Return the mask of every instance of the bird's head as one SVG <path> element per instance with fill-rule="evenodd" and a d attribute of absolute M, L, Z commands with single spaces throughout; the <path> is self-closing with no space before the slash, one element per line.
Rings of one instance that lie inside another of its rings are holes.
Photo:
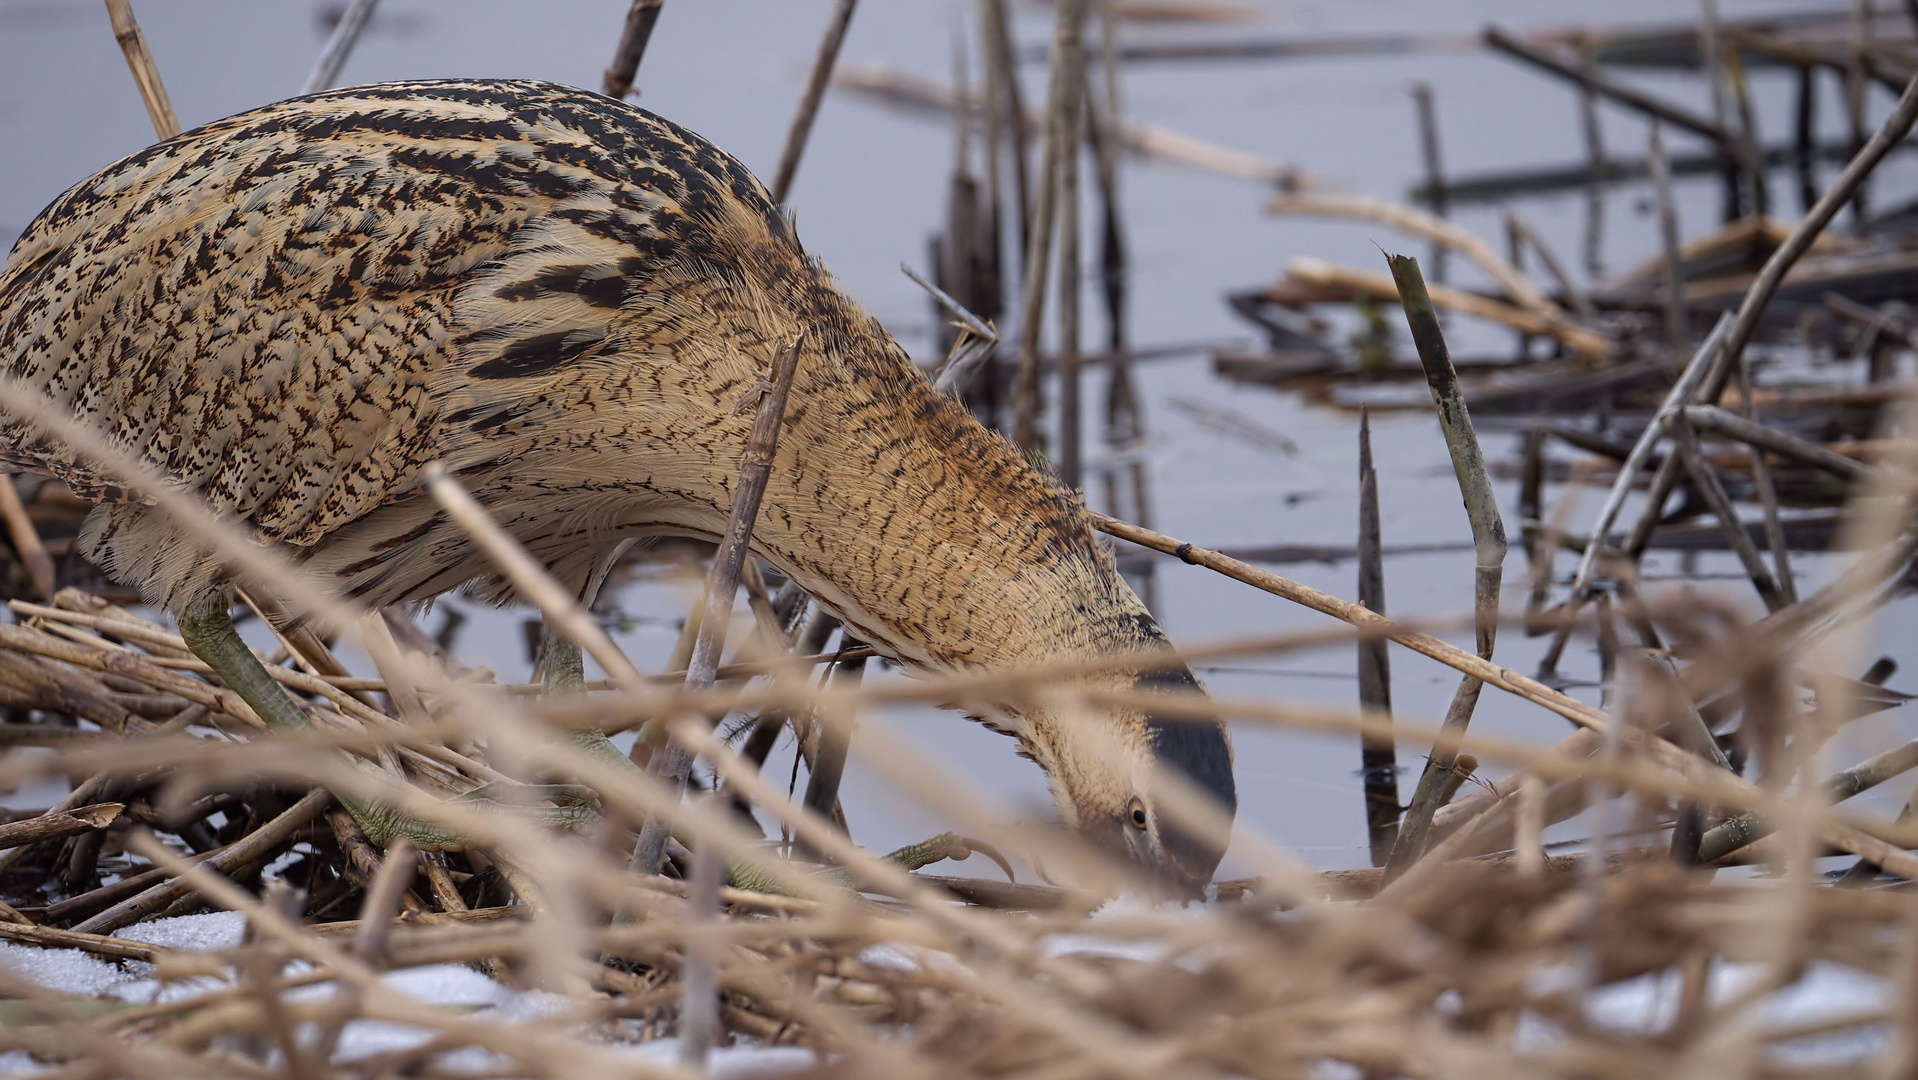
<path fill-rule="evenodd" d="M 1146 668 L 1082 676 L 1078 688 L 1097 700 L 1122 702 L 1118 707 L 1078 704 L 1087 694 L 1049 694 L 1050 703 L 1020 710 L 1017 724 L 1023 752 L 1045 767 L 1060 819 L 1096 847 L 1136 863 L 1165 890 L 1184 899 L 1203 893 L 1227 847 L 1229 823 L 1237 806 L 1231 746 L 1223 724 L 1215 719 L 1196 719 L 1189 699 L 1204 693 L 1185 664 L 1172 660 Z M 1213 804 L 1204 812 L 1192 813 L 1194 796 Z M 1166 697 L 1166 706 L 1153 707 L 1150 698 Z M 1180 695 L 1186 697 L 1185 708 L 1171 708 Z"/>

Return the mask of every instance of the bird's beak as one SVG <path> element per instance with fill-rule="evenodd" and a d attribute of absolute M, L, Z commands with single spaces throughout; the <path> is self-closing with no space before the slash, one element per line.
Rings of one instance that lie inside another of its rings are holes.
<path fill-rule="evenodd" d="M 1154 811 L 1159 873 L 1172 887 L 1193 894 L 1202 893 L 1224 855 L 1229 838 L 1229 825 L 1237 806 L 1230 742 L 1222 721 L 1147 714 L 1145 724 L 1153 755 L 1153 769 L 1158 783 L 1211 802 L 1224 815 L 1206 814 L 1216 820 L 1208 823 L 1190 820 L 1190 815 L 1169 814 L 1161 804 Z M 1181 665 L 1142 674 L 1136 682 L 1140 690 L 1204 695 L 1189 670 Z"/>

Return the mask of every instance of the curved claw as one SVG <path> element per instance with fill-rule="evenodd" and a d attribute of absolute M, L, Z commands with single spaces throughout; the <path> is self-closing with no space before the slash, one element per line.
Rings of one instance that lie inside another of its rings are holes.
<path fill-rule="evenodd" d="M 993 846 L 972 837 L 960 836 L 956 839 L 971 850 L 967 854 L 974 852 L 985 855 L 996 863 L 1006 875 L 1009 882 L 1017 883 L 1012 866 L 1007 858 Z"/>
<path fill-rule="evenodd" d="M 995 861 L 1011 880 L 1016 881 L 1008 860 L 994 847 L 978 840 L 947 831 L 925 841 L 899 849 L 886 856 L 887 860 L 900 864 L 911 872 L 944 860 L 963 861 L 976 852 L 984 854 Z"/>

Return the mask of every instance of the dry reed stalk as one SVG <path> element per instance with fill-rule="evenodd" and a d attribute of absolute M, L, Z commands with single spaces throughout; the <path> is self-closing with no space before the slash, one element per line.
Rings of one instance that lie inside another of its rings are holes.
<path fill-rule="evenodd" d="M 1572 324 L 1562 318 L 1548 319 L 1530 310 L 1487 299 L 1470 292 L 1444 286 L 1428 286 L 1428 295 L 1435 306 L 1500 323 L 1529 334 L 1551 337 L 1581 356 L 1593 359 L 1609 359 L 1618 351 L 1615 343 L 1603 334 Z M 1398 300 L 1398 293 L 1390 276 L 1340 266 L 1309 258 L 1294 258 L 1285 267 L 1286 276 L 1310 283 L 1347 289 L 1386 302 Z"/>
<path fill-rule="evenodd" d="M 1383 866 L 1397 835 L 1400 812 L 1395 745 L 1393 738 L 1361 737 L 1361 773 L 1372 866 Z M 1359 451 L 1358 597 L 1361 605 L 1380 616 L 1386 615 L 1377 477 L 1373 463 L 1368 410 L 1360 408 Z M 1361 708 L 1389 721 L 1391 713 L 1391 692 L 1388 642 L 1382 638 L 1364 638 L 1358 644 L 1359 701 Z"/>
<path fill-rule="evenodd" d="M 1670 125 L 1686 130 L 1710 140 L 1730 153 L 1736 153 L 1736 140 L 1724 127 L 1681 106 L 1665 101 L 1599 73 L 1595 68 L 1586 69 L 1564 60 L 1533 44 L 1514 37 L 1494 26 L 1486 28 L 1482 36 L 1484 43 L 1494 49 L 1529 63 L 1594 93 Z"/>
<path fill-rule="evenodd" d="M 764 391 L 744 453 L 741 471 L 727 525 L 706 582 L 703 607 L 708 616 L 702 620 L 688 664 L 685 687 L 692 692 L 712 687 L 725 639 L 727 619 L 735 599 L 740 568 L 748 554 L 751 533 L 767 483 L 799 357 L 800 338 L 780 346 L 771 366 L 775 377 Z M 635 872 L 648 875 L 657 874 L 664 860 L 668 830 L 663 816 L 648 817 L 632 860 Z M 665 753 L 656 757 L 650 771 L 676 788 L 683 789 L 694 759 L 684 746 L 669 742 Z"/>
<path fill-rule="evenodd" d="M 159 961 L 170 950 L 160 947 L 109 936 L 43 926 L 0 923 L 0 940 L 51 948 L 78 950 L 94 956 L 112 960 L 131 960 L 148 963 Z"/>
<path fill-rule="evenodd" d="M 37 594 L 51 600 L 57 586 L 55 566 L 33 522 L 20 498 L 11 476 L 0 472 L 0 518 Z"/>
<path fill-rule="evenodd" d="M 1667 346 L 1674 356 L 1682 353 L 1690 335 L 1689 312 L 1685 301 L 1683 262 L 1681 253 L 1679 228 L 1669 169 L 1659 124 L 1655 119 L 1649 128 L 1647 156 L 1656 202 L 1661 248 L 1664 258 L 1665 327 Z"/>
<path fill-rule="evenodd" d="M 339 74 L 378 7 L 379 0 L 352 0 L 342 14 L 339 22 L 325 44 L 300 92 L 302 95 L 318 93 L 337 85 Z"/>
<path fill-rule="evenodd" d="M 1087 0 L 1065 0 L 1059 5 L 1052 48 L 1050 88 L 1045 118 L 1045 139 L 1032 225 L 1023 266 L 1020 336 L 1020 363 L 1015 393 L 1014 444 L 1029 455 L 1039 448 L 1038 425 L 1043 411 L 1040 346 L 1047 289 L 1051 276 L 1052 247 L 1060 197 L 1060 178 L 1064 157 L 1079 151 L 1068 130 L 1070 106 L 1073 91 L 1068 82 L 1072 57 L 1079 53 Z"/>
<path fill-rule="evenodd" d="M 1508 549 L 1503 526 L 1477 439 L 1437 317 L 1415 258 L 1387 255 L 1388 261 L 1425 373 L 1470 522 L 1475 548 L 1475 619 L 1478 656 L 1489 663 L 1495 644 L 1503 562 Z M 1447 713 L 1440 741 L 1435 744 L 1413 798 L 1402 819 L 1386 870 L 1387 880 L 1399 876 L 1423 854 L 1433 815 L 1446 800 L 1443 790 L 1446 779 L 1454 773 L 1455 739 L 1467 729 L 1483 682 L 1470 674 L 1464 677 Z"/>
<path fill-rule="evenodd" d="M 992 325 L 973 313 L 944 291 L 926 280 L 902 262 L 900 268 L 905 275 L 924 290 L 943 308 L 954 316 L 954 325 L 959 331 L 947 357 L 933 374 L 934 387 L 942 392 L 961 398 L 978 372 L 989 358 L 999 342 L 998 334 Z"/>
<path fill-rule="evenodd" d="M 1064 89 L 1061 152 L 1058 163 L 1059 238 L 1057 358 L 1059 385 L 1059 438 L 1058 465 L 1060 480 L 1074 491 L 1084 487 L 1082 418 L 1081 335 L 1082 252 L 1081 247 L 1081 163 L 1088 104 L 1086 55 L 1081 33 L 1069 43 L 1070 51 L 1065 54 Z"/>
<path fill-rule="evenodd" d="M 1713 405 L 1689 405 L 1679 411 L 1691 426 L 1703 432 L 1710 432 L 1821 470 L 1848 482 L 1871 482 L 1880 470 L 1875 466 L 1806 441 L 1788 433 L 1772 429 Z"/>
<path fill-rule="evenodd" d="M 785 205 L 821 101 L 831 81 L 832 72 L 856 7 L 857 0 L 836 0 L 804 91 L 785 140 L 770 189 L 775 203 Z"/>
<path fill-rule="evenodd" d="M 1264 207 L 1270 213 L 1336 217 L 1373 221 L 1431 240 L 1434 244 L 1459 250 L 1499 285 L 1514 305 L 1549 323 L 1564 321 L 1564 312 L 1519 270 L 1499 256 L 1478 236 L 1435 213 L 1400 204 L 1366 197 L 1323 194 L 1281 194 L 1270 197 Z"/>
<path fill-rule="evenodd" d="M 633 0 L 626 16 L 612 62 L 603 74 L 602 92 L 611 97 L 622 100 L 634 92 L 633 82 L 665 0 Z"/>
<path fill-rule="evenodd" d="M 1095 512 L 1090 512 L 1095 528 L 1114 536 L 1207 568 L 1387 638 L 1513 695 L 1529 700 L 1584 727 L 1603 728 L 1608 721 L 1600 711 L 1515 671 L 1500 667 L 1429 634 L 1406 628 L 1352 603 L 1208 549 Z"/>
<path fill-rule="evenodd" d="M 1126 151 L 1207 172 L 1249 180 L 1282 191 L 1312 190 L 1328 186 L 1328 180 L 1297 166 L 1226 147 L 1163 127 L 1128 119 L 1119 126 L 1117 135 Z M 884 100 L 924 109 L 953 111 L 957 97 L 953 87 L 877 64 L 841 64 L 834 78 L 834 84 Z M 1028 116 L 1027 130 L 1044 128 L 1040 117 Z"/>
<path fill-rule="evenodd" d="M 1027 113 L 1023 103 L 1018 74 L 1018 66 L 1011 39 L 1010 21 L 1005 0 L 979 0 L 982 38 L 986 62 L 986 86 L 982 114 L 998 118 L 1005 124 L 1004 134 L 1010 153 L 1020 228 L 1016 248 L 1023 261 L 1030 242 L 1034 207 L 1026 151 L 1029 141 Z M 960 107 L 955 93 L 951 107 Z M 1020 272 L 1022 276 L 1027 272 L 1022 263 Z M 997 125 L 988 122 L 988 131 Z"/>
<path fill-rule="evenodd" d="M 132 10 L 130 0 L 105 0 L 113 31 L 125 57 L 147 110 L 158 140 L 164 141 L 179 134 L 181 127 L 146 41 Z"/>
<path fill-rule="evenodd" d="M 69 811 L 53 812 L 0 825 L 0 848 L 12 848 L 47 840 L 63 838 L 107 828 L 125 809 L 124 803 L 100 803 Z"/>

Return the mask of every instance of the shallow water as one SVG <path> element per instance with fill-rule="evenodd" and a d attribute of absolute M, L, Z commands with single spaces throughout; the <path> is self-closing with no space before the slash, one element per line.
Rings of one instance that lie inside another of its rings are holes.
<path fill-rule="evenodd" d="M 1567 88 L 1489 53 L 1468 52 L 1381 58 L 1135 65 L 1124 72 L 1123 107 L 1136 118 L 1304 166 L 1349 191 L 1399 200 L 1423 174 L 1408 87 L 1417 80 L 1433 86 L 1448 174 L 1582 161 L 1577 99 Z M 1204 357 L 1141 364 L 1158 528 L 1200 544 L 1351 543 L 1356 531 L 1356 416 L 1216 378 Z M 1426 246 L 1376 226 L 1265 217 L 1257 185 L 1159 163 L 1127 162 L 1122 183 L 1133 261 L 1131 338 L 1136 344 L 1253 337 L 1224 307 L 1223 292 L 1272 280 L 1291 257 L 1306 256 L 1383 271 L 1378 246 L 1425 255 Z M 949 128 L 840 94 L 826 100 L 792 196 L 803 238 L 916 355 L 930 352 L 928 305 L 897 264 L 924 264 L 927 237 L 939 224 L 952 143 Z M 150 127 L 99 4 L 88 1 L 0 0 L 0 195 L 0 243 L 70 183 L 150 141 Z M 700 132 L 763 173 L 771 170 L 830 0 L 669 2 L 641 72 L 642 104 Z M 533 76 L 596 87 L 626 6 L 617 0 L 533 5 L 491 0 L 388 0 L 343 75 L 347 82 L 443 76 Z M 296 93 L 323 38 L 312 3 L 145 0 L 137 10 L 182 122 L 189 126 Z M 1262 730 L 1235 726 L 1243 829 L 1326 868 L 1367 861 L 1354 740 Z M 1570 25 L 1592 17 L 1593 6 L 1555 1 L 1246 3 L 1262 20 L 1242 27 L 1132 28 L 1141 37 L 1475 31 L 1490 22 L 1519 29 Z M 1374 417 L 1386 545 L 1470 540 L 1438 426 L 1423 411 Z M 1010 754 L 1010 743 L 949 713 L 914 711 L 863 720 L 887 725 L 1015 814 L 1049 815 L 1041 774 Z M 1160 564 L 1161 619 L 1179 640 L 1195 642 L 1258 630 L 1325 626 L 1324 618 L 1195 567 Z M 844 57 L 949 78 L 951 29 L 967 5 L 867 0 L 856 16 Z M 1349 705 L 1357 697 L 1351 648 L 1342 646 L 1206 675 L 1216 693 Z M 1388 559 L 1389 610 L 1404 617 L 1469 611 L 1473 556 L 1464 551 Z M 843 800 L 855 837 L 881 849 L 921 838 L 945 823 L 911 805 L 856 753 Z M 630 589 L 621 606 L 643 619 L 619 637 L 646 670 L 662 667 L 688 594 L 648 584 Z M 1617 272 L 1657 252 L 1643 185 L 1617 188 L 1606 198 L 1604 264 Z M 1430 723 L 1441 715 L 1458 679 L 1448 668 L 1393 650 L 1394 702 L 1401 716 Z M 485 613 L 474 614 L 458 651 L 515 682 L 527 674 L 518 613 Z M 1175 396 L 1231 407 L 1294 439 L 1298 456 L 1276 455 L 1201 426 L 1165 402 Z M 1547 743 L 1568 731 L 1559 718 L 1488 690 L 1474 729 Z M 1576 264 L 1586 208 L 1583 193 L 1519 202 L 1565 261 Z M 1760 130 L 1778 140 L 1789 130 L 1791 76 L 1763 68 L 1752 74 Z M 1917 734 L 1906 709 L 1854 725 L 1840 746 L 1843 761 Z M 1695 236 L 1719 219 L 1716 179 L 1679 180 L 1680 221 Z M 1446 323 L 1457 356 L 1508 354 L 1510 334 L 1457 319 Z M 1604 6 L 1607 22 L 1652 22 L 1694 15 L 1692 4 L 1622 0 Z M 1607 146 L 1620 156 L 1643 152 L 1645 127 L 1620 109 L 1602 108 Z M 1350 563 L 1277 568 L 1312 586 L 1351 597 L 1355 570 Z M 1881 650 L 1909 662 L 1913 605 L 1894 605 L 1878 633 Z M 1633 71 L 1627 77 L 1705 111 L 1702 80 Z M 1909 155 L 1881 169 L 1877 206 L 1918 190 L 1918 166 Z M 1545 644 L 1509 630 L 1499 641 L 1499 662 L 1530 672 Z M 1050 8 L 1020 6 L 1018 34 L 1028 44 L 1047 40 Z M 1496 207 L 1466 207 L 1456 219 L 1491 241 L 1502 235 Z M 1797 555 L 1803 592 L 1823 581 L 1839 560 Z M 1747 584 L 1712 579 L 1696 586 L 1759 611 Z M 1596 675 L 1593 653 L 1575 643 L 1562 670 L 1576 678 Z M 1725 18 L 1819 5 L 1723 2 Z M 1486 456 L 1511 456 L 1518 436 L 1487 424 Z M 1525 563 L 1516 549 L 1507 564 L 1508 596 L 1520 603 Z M 1821 94 L 1826 134 L 1842 130 L 1835 87 Z M 1102 307 L 1089 294 L 1087 342 L 1104 340 Z M 1731 556 L 1704 555 L 1695 566 L 1708 575 L 1736 571 Z M 1416 748 L 1401 748 L 1403 796 L 1416 781 Z M 1793 185 L 1774 175 L 1774 196 L 1795 211 Z M 1847 658 L 1834 669 L 1856 675 L 1877 651 Z M 1472 267 L 1452 258 L 1452 283 L 1474 284 Z M 1516 483 L 1499 484 L 1514 534 Z M 1042 71 L 1027 65 L 1028 102 L 1038 98 Z M 1676 556 L 1654 556 L 1647 571 L 1673 573 Z M 1889 111 L 1889 96 L 1873 90 L 1873 118 Z M 1247 866 L 1243 839 L 1223 873 Z M 1889 785 L 1878 800 L 1896 803 L 1909 785 Z M 1668 135 L 1674 154 L 1694 149 L 1685 135 Z"/>

